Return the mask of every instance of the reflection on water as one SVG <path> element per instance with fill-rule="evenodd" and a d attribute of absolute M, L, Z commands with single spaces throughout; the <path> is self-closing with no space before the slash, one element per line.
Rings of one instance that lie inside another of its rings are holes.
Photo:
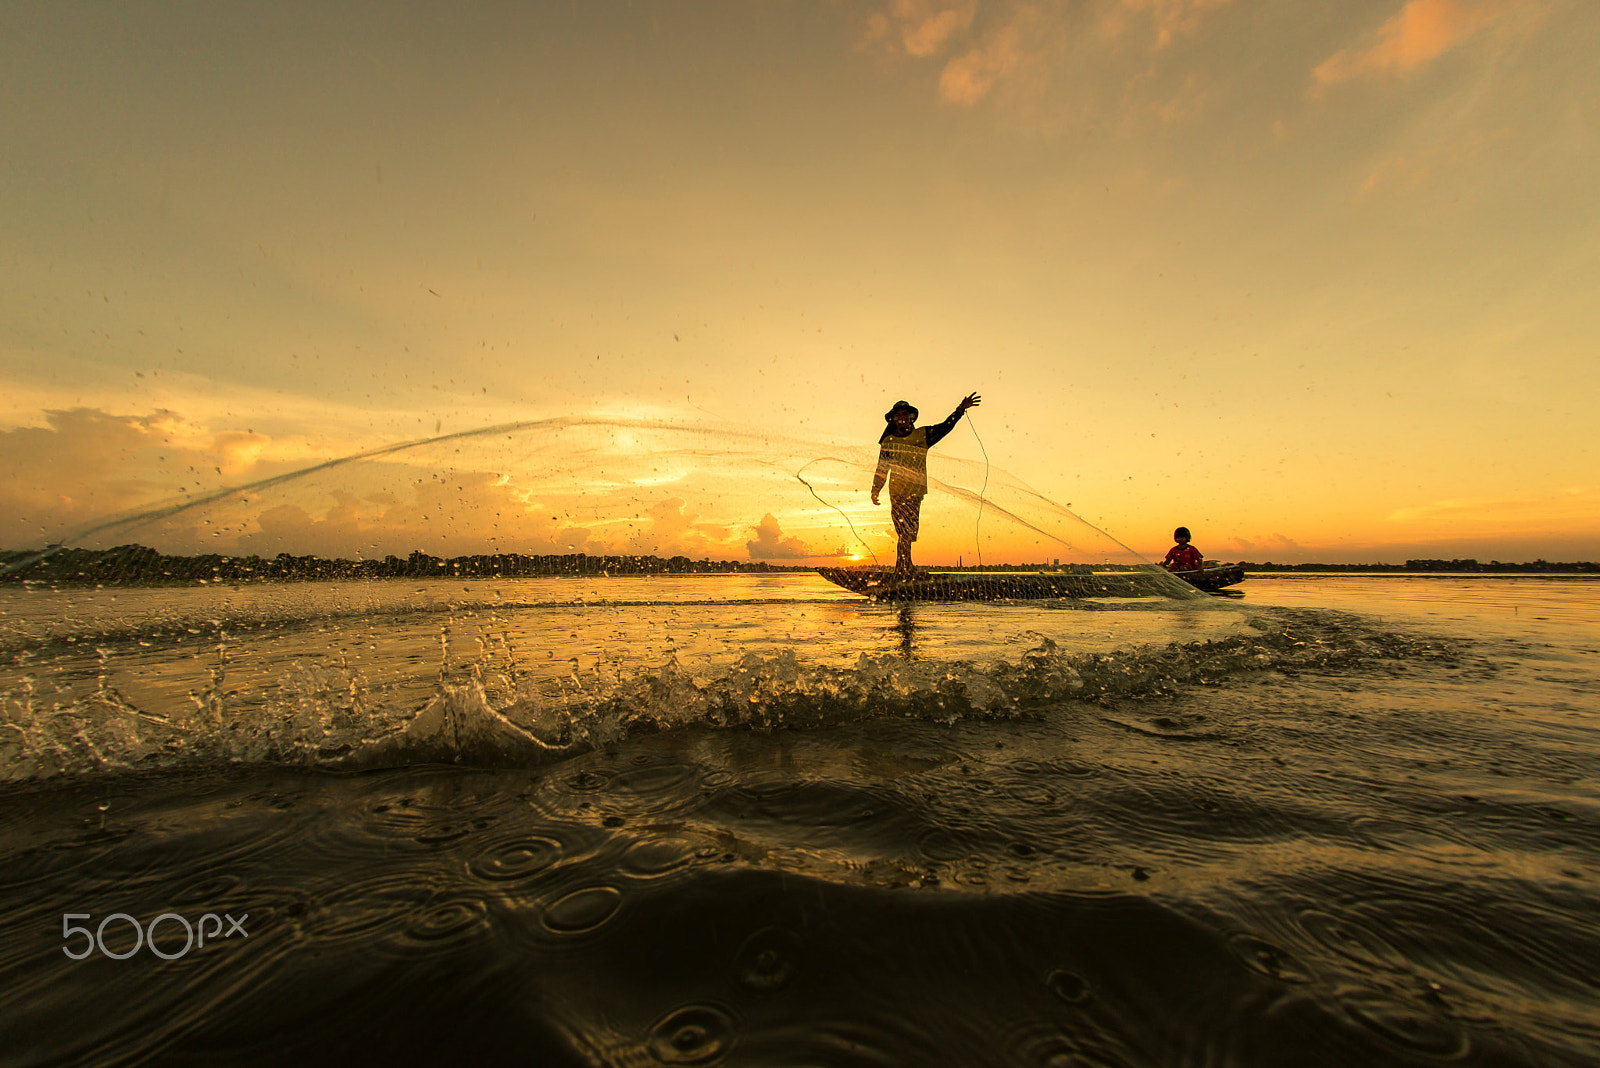
<path fill-rule="evenodd" d="M 1600 958 L 1599 583 L 1249 579 L 1243 600 L 1223 606 L 870 604 L 787 575 L 776 582 L 446 584 L 369 591 L 287 587 L 230 603 L 184 595 L 120 599 L 99 633 L 55 615 L 68 594 L 7 592 L 4 688 L 10 737 L 57 722 L 62 760 L 136 750 L 112 725 L 155 747 L 140 769 L 204 726 L 224 756 L 159 770 L 35 778 L 0 786 L 0 1031 L 11 1063 L 461 1061 L 518 1058 L 541 1064 L 1333 1065 L 1588 1065 L 1600 1040 L 1592 961 Z M 248 913 L 248 935 L 181 958 L 69 959 L 60 953 L 64 913 L 195 916 Z M 281 766 L 284 756 L 223 747 L 253 731 L 279 739 L 360 737 L 377 723 L 402 733 L 390 767 L 358 773 Z"/>
<path fill-rule="evenodd" d="M 1586 576 L 1391 576 L 1274 574 L 1251 576 L 1243 588 L 1250 604 L 1335 608 L 1374 613 L 1384 618 L 1426 623 L 1437 628 L 1480 634 L 1486 626 L 1498 635 L 1521 636 L 1547 629 L 1546 624 L 1589 626 L 1600 624 L 1600 580 Z"/>
<path fill-rule="evenodd" d="M 916 631 L 915 618 L 915 610 L 909 604 L 898 607 L 894 629 L 900 637 L 899 651 L 901 656 L 908 660 L 912 659 L 914 654 L 914 639 Z"/>

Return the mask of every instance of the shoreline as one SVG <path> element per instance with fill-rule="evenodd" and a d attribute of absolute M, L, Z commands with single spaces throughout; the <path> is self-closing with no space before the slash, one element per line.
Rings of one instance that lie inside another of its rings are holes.
<path fill-rule="evenodd" d="M 766 561 L 693 560 L 688 557 L 490 554 L 442 558 L 415 551 L 408 556 L 356 560 L 280 554 L 271 558 L 209 554 L 193 556 L 168 555 L 138 544 L 103 550 L 52 547 L 42 550 L 0 550 L 0 583 L 20 586 L 121 587 L 160 587 L 400 579 L 502 579 L 552 577 L 595 578 L 808 573 L 825 564 L 777 564 Z M 1403 564 L 1280 564 L 1246 561 L 1234 563 L 1248 575 L 1391 575 L 1453 577 L 1600 577 L 1600 563 L 1535 561 L 1522 564 L 1457 560 L 1411 560 Z M 1157 564 L 1040 563 L 971 565 L 929 565 L 928 570 L 944 574 L 1084 574 L 1146 571 Z"/>

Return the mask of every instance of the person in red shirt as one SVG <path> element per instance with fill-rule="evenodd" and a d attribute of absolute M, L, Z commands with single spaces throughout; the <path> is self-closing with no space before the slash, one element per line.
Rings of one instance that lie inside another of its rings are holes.
<path fill-rule="evenodd" d="M 1168 552 L 1162 564 L 1168 570 L 1174 572 L 1200 571 L 1203 567 L 1203 557 L 1199 550 L 1189 544 L 1191 535 L 1188 528 L 1180 526 L 1174 532 L 1175 545 Z"/>

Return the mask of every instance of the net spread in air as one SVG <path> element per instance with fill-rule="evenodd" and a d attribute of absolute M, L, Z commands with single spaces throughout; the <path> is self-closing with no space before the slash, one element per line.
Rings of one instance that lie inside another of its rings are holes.
<path fill-rule="evenodd" d="M 782 566 L 822 569 L 831 582 L 871 596 L 944 600 L 1106 596 L 1193 597 L 1196 591 L 1099 529 L 985 461 L 962 458 L 947 448 L 930 453 L 912 576 L 890 574 L 897 551 L 887 492 L 875 506 L 868 495 L 878 457 L 877 444 L 810 440 L 746 426 L 596 418 L 559 418 L 497 426 L 400 443 L 316 464 L 272 470 L 264 477 L 87 524 L 42 553 L 13 551 L 3 565 L 13 580 L 169 582 L 368 576 L 640 573 Z"/>

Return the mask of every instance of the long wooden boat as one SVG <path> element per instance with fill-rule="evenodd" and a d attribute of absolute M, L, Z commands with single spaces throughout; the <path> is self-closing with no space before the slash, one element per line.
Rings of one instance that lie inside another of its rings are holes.
<path fill-rule="evenodd" d="M 846 589 L 880 601 L 980 601 L 1022 599 L 1170 596 L 1171 578 L 1181 578 L 1200 589 L 1213 591 L 1243 580 L 1243 570 L 1236 565 L 1206 568 L 1202 572 L 1174 575 L 1161 570 L 1091 573 L 1052 572 L 940 573 L 920 568 L 913 579 L 897 579 L 890 567 L 819 567 L 815 569 L 820 576 Z"/>
<path fill-rule="evenodd" d="M 1205 565 L 1202 571 L 1174 572 L 1174 577 L 1179 578 L 1204 591 L 1213 592 L 1244 581 L 1245 575 L 1242 565 L 1238 564 Z"/>

